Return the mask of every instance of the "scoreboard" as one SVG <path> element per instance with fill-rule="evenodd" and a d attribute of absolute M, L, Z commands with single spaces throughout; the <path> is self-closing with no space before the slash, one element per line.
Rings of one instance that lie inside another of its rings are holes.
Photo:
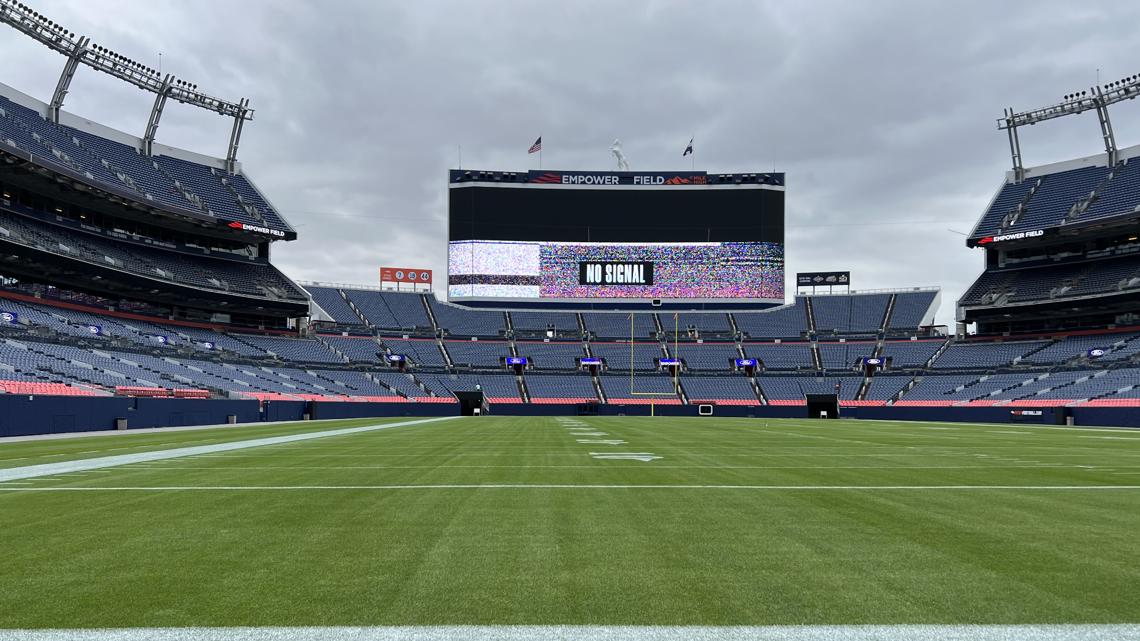
<path fill-rule="evenodd" d="M 449 178 L 448 299 L 454 301 L 580 302 L 626 300 L 784 303 L 784 187 L 782 174 L 732 174 L 713 176 L 700 172 L 667 173 L 534 171 L 520 174 L 452 170 Z"/>

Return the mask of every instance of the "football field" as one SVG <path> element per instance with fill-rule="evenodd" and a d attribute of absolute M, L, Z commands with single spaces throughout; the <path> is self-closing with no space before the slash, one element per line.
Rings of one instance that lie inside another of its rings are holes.
<path fill-rule="evenodd" d="M 880 625 L 886 636 L 833 638 L 950 638 L 959 625 L 1055 625 L 1070 638 L 1132 638 L 1140 616 L 1140 431 L 999 425 L 699 418 L 486 417 L 435 419 L 375 419 L 0 442 L 0 638 L 68 638 L 54 629 L 190 628 L 370 626 L 480 626 L 454 638 L 473 638 L 502 626 L 588 626 L 565 638 L 589 638 L 604 626 L 695 626 L 682 636 L 645 636 L 650 628 L 612 628 L 605 638 L 695 638 L 722 630 L 764 638 L 820 638 Z M 901 625 L 938 626 L 931 637 L 900 633 Z M 963 638 L 987 638 L 976 629 Z"/>

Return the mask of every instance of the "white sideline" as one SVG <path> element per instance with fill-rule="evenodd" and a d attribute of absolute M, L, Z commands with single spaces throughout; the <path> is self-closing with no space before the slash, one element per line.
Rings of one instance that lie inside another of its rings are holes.
<path fill-rule="evenodd" d="M 303 485 L 273 486 L 261 485 L 239 486 L 229 485 L 207 486 L 60 486 L 18 487 L 0 486 L 0 492 L 103 492 L 126 491 L 224 491 L 373 490 L 498 490 L 502 489 L 541 490 L 730 490 L 787 491 L 912 491 L 916 490 L 983 491 L 1000 490 L 1033 491 L 1140 490 L 1140 485 L 1039 485 L 1033 486 L 1003 485 L 706 485 L 693 484 L 393 484 L 389 485 Z"/>
<path fill-rule="evenodd" d="M 222 452 L 372 431 L 453 419 L 459 416 L 449 416 L 322 431 L 205 445 L 119 455 L 10 468 L 0 470 L 0 482 L 11 481 L 131 464 Z"/>
<path fill-rule="evenodd" d="M 1127 641 L 1140 640 L 1140 624 L 979 625 L 919 625 L 748 626 L 584 626 L 562 625 L 538 626 L 447 626 L 162 628 L 43 630 L 0 630 L 0 641 L 362 641 L 756 641 Z"/>

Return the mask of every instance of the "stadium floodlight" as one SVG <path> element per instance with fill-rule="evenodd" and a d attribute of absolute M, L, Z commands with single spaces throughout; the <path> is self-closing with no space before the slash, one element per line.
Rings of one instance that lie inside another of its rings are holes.
<path fill-rule="evenodd" d="M 1018 183 L 1025 178 L 1017 129 L 1020 127 L 1072 115 L 1080 114 L 1087 110 L 1096 111 L 1101 129 L 1101 133 L 1109 166 L 1117 163 L 1118 151 L 1108 109 L 1111 104 L 1134 99 L 1140 94 L 1140 73 L 1103 85 L 1064 95 L 1061 103 L 1019 113 L 1010 108 L 1005 109 L 1003 116 L 997 120 L 999 130 L 1005 130 L 1008 135 L 1015 179 Z"/>
<path fill-rule="evenodd" d="M 0 22 L 10 26 L 66 57 L 66 62 L 49 105 L 49 118 L 54 122 L 59 122 L 59 114 L 73 77 L 80 63 L 129 83 L 141 89 L 156 94 L 155 106 L 152 110 L 143 140 L 143 153 L 150 154 L 154 132 L 161 117 L 166 98 L 174 98 L 177 102 L 202 108 L 234 119 L 226 161 L 227 170 L 233 173 L 243 122 L 254 118 L 247 98 L 232 102 L 212 97 L 198 90 L 197 85 L 173 82 L 174 78 L 99 45 L 91 43 L 88 37 L 79 37 L 21 3 L 10 0 L 0 0 Z"/>

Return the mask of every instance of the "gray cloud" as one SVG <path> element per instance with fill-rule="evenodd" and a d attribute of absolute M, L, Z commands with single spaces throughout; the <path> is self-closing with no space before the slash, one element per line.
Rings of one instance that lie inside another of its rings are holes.
<path fill-rule="evenodd" d="M 1107 80 L 1136 72 L 1122 62 L 1139 58 L 1140 42 L 1130 36 L 1140 6 L 1062 3 L 776 2 L 652 3 L 426 2 L 422 3 L 250 1 L 239 3 L 124 0 L 94 4 L 75 0 L 41 6 L 51 19 L 129 56 L 166 69 L 221 97 L 251 97 L 257 119 L 247 128 L 240 155 L 247 172 L 296 226 L 301 240 L 274 245 L 276 263 L 296 278 L 374 284 L 380 264 L 426 265 L 445 273 L 445 170 L 456 164 L 460 144 L 465 167 L 526 170 L 538 161 L 524 152 L 535 136 L 543 134 L 547 168 L 609 168 L 608 142 L 621 136 L 634 168 L 679 169 L 689 165 L 679 154 L 691 135 L 696 137 L 697 166 L 712 171 L 780 170 L 787 172 L 788 272 L 851 268 L 857 288 L 943 285 L 942 323 L 952 321 L 954 301 L 982 268 L 982 257 L 947 228 L 968 232 L 994 193 L 1008 164 L 1006 141 L 994 126 L 1003 106 L 1033 107 L 1094 83 L 1098 66 Z M 151 97 L 88 70 L 80 70 L 66 109 L 136 134 L 142 131 Z M 0 41 L 4 82 L 42 99 L 49 97 L 63 59 L 9 30 Z M 1038 164 L 1098 152 L 1097 127 L 1092 117 L 1033 128 L 1023 136 L 1027 163 Z M 214 155 L 223 155 L 229 123 L 187 107 L 169 108 L 158 136 L 162 142 Z M 1131 145 L 1129 108 L 1118 108 L 1118 140 Z"/>

